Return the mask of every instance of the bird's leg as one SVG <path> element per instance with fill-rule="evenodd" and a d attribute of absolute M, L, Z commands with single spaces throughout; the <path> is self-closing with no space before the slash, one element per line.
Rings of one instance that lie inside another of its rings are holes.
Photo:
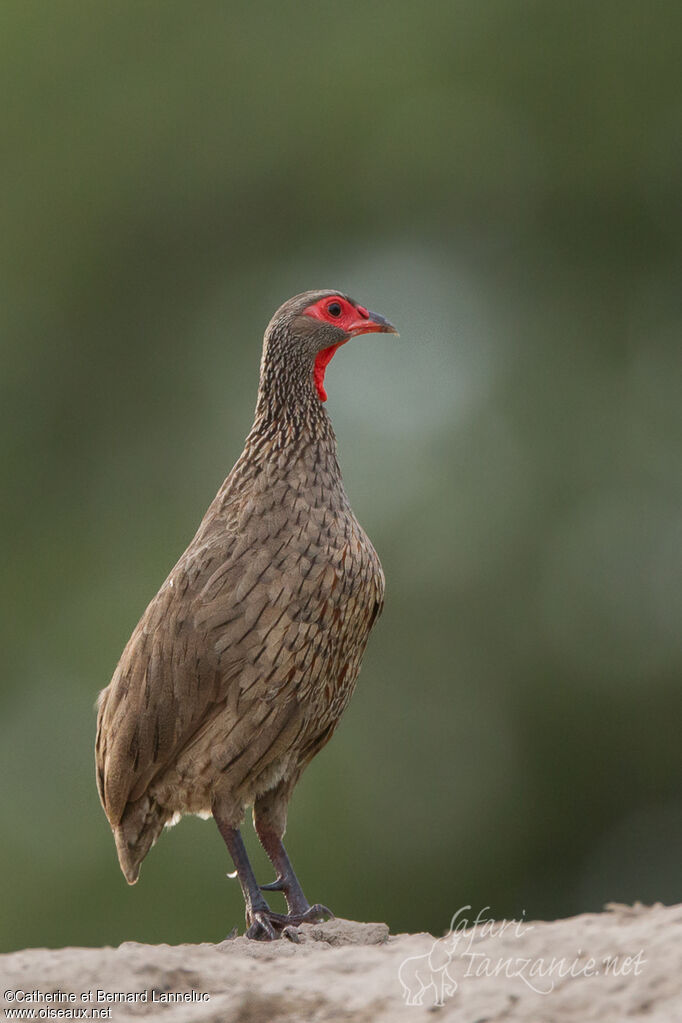
<path fill-rule="evenodd" d="M 294 871 L 282 842 L 274 833 L 266 831 L 259 831 L 259 837 L 263 846 L 277 873 L 276 880 L 266 885 L 261 886 L 261 891 L 281 891 L 285 896 L 290 916 L 303 917 L 310 913 L 311 907 L 305 895 Z"/>
<path fill-rule="evenodd" d="M 273 816 L 264 801 L 258 800 L 254 807 L 254 824 L 261 843 L 277 873 L 276 881 L 261 886 L 262 891 L 282 891 L 287 902 L 288 914 L 285 920 L 294 925 L 306 922 L 316 922 L 334 915 L 328 908 L 320 904 L 310 905 L 298 880 L 282 842 L 283 826 L 281 831 L 274 826 Z"/>
<path fill-rule="evenodd" d="M 291 922 L 285 915 L 274 913 L 269 907 L 256 881 L 240 832 L 218 816 L 214 809 L 214 817 L 234 863 L 245 901 L 246 910 L 245 915 L 247 927 L 246 937 L 257 940 L 275 940 L 283 934 L 297 940 L 287 929 Z"/>

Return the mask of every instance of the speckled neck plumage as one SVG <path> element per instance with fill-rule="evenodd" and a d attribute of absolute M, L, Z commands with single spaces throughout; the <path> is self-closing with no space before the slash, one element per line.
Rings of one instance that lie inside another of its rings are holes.
<path fill-rule="evenodd" d="M 272 470 L 290 471 L 301 458 L 309 465 L 318 459 L 342 488 L 341 470 L 338 463 L 336 438 L 331 421 L 315 389 L 313 378 L 314 361 L 304 355 L 291 356 L 279 338 L 277 332 L 273 332 L 264 345 L 254 423 L 246 439 L 242 460 L 260 467 L 267 463 Z"/>

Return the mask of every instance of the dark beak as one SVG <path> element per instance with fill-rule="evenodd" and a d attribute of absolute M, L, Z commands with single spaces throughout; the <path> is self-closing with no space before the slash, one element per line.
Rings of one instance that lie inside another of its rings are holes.
<path fill-rule="evenodd" d="M 370 320 L 377 325 L 377 329 L 382 332 L 391 333 L 398 335 L 397 329 L 385 318 L 379 314 L 369 311 Z"/>
<path fill-rule="evenodd" d="M 393 333 L 392 334 L 398 335 L 397 329 L 384 317 L 379 314 L 368 310 L 368 318 L 362 317 L 352 324 L 348 332 L 352 336 L 375 332 Z"/>

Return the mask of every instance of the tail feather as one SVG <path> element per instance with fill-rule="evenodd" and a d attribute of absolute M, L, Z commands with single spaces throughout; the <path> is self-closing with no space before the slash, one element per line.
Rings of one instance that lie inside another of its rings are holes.
<path fill-rule="evenodd" d="M 113 828 L 120 867 L 129 885 L 133 885 L 138 879 L 141 863 L 159 836 L 169 816 L 149 795 L 146 794 L 139 799 L 127 805 L 119 825 Z"/>

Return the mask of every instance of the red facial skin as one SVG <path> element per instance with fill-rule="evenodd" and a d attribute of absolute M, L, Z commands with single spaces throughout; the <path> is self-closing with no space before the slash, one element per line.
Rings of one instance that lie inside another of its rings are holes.
<path fill-rule="evenodd" d="M 331 295 L 307 307 L 303 314 L 335 326 L 348 335 L 345 339 L 319 352 L 316 357 L 314 367 L 314 383 L 321 402 L 327 401 L 327 394 L 324 385 L 324 377 L 326 368 L 338 348 L 353 336 L 374 332 L 395 331 L 386 321 L 375 322 L 366 308 L 354 304 L 341 295 Z M 340 312 L 337 316 L 330 313 L 329 309 L 340 306 Z"/>

